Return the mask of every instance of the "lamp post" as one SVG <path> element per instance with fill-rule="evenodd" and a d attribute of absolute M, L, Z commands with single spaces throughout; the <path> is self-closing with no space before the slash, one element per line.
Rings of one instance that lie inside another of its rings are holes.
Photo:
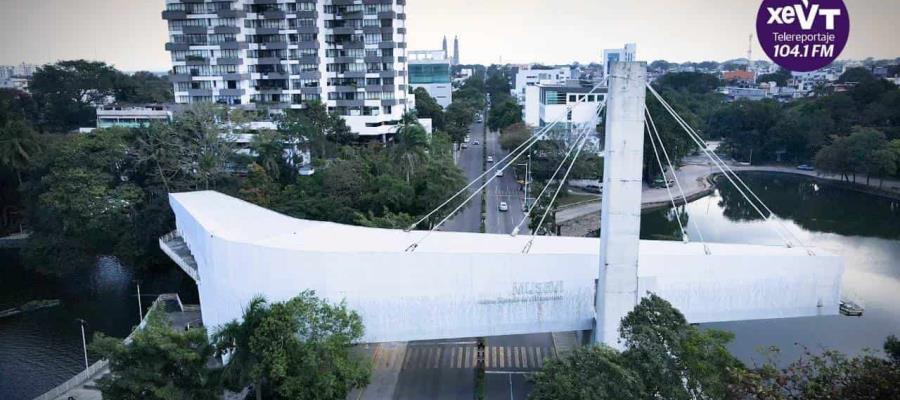
<path fill-rule="evenodd" d="M 141 295 L 140 289 L 140 285 L 141 281 L 139 280 L 134 280 L 135 285 L 136 283 L 137 293 L 137 298 L 139 310 L 139 323 L 144 320 L 143 319 L 143 313 Z"/>
<path fill-rule="evenodd" d="M 86 371 L 89 367 L 87 352 L 85 331 L 84 326 L 88 323 L 84 319 L 75 319 L 80 324 L 82 340 L 83 344 L 83 349 L 85 369 Z"/>

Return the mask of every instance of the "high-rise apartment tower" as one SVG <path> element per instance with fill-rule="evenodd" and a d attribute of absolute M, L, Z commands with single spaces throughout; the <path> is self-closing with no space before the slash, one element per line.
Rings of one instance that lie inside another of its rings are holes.
<path fill-rule="evenodd" d="M 365 136 L 385 135 L 392 132 L 404 113 L 414 105 L 407 88 L 405 0 L 166 0 L 166 10 L 161 14 L 169 25 L 169 41 L 165 46 L 172 56 L 172 79 L 177 103 L 210 102 L 251 109 L 265 109 L 275 113 L 291 108 L 302 108 L 310 102 L 319 101 L 344 118 L 353 131 Z"/>

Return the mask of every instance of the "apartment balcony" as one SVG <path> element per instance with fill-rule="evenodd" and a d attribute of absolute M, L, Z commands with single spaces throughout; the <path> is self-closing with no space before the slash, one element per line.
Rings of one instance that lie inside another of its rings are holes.
<path fill-rule="evenodd" d="M 208 32 L 208 28 L 204 26 L 183 26 L 181 31 L 185 34 L 207 34 Z"/>
<path fill-rule="evenodd" d="M 383 11 L 376 14 L 378 15 L 378 19 L 394 19 L 396 18 L 398 14 L 394 11 Z"/>
<path fill-rule="evenodd" d="M 237 34 L 241 31 L 240 27 L 234 26 L 216 26 L 212 31 L 216 34 Z"/>
<path fill-rule="evenodd" d="M 170 81 L 174 83 L 183 82 L 191 82 L 192 78 L 193 77 L 189 74 L 170 74 L 169 77 Z"/>
<path fill-rule="evenodd" d="M 213 93 L 212 89 L 188 89 L 188 94 L 193 97 L 196 96 L 211 96 L 214 94 Z"/>
<path fill-rule="evenodd" d="M 262 18 L 263 19 L 285 19 L 286 15 L 287 14 L 283 11 L 277 10 L 272 10 L 268 11 L 265 11 L 259 14 Z"/>
<path fill-rule="evenodd" d="M 394 106 L 398 104 L 397 100 L 381 100 L 381 105 L 384 106 Z"/>
<path fill-rule="evenodd" d="M 381 77 L 383 78 L 388 77 L 396 77 L 397 75 L 397 71 L 393 70 L 389 70 L 387 71 L 382 71 L 378 72 L 380 78 Z"/>
<path fill-rule="evenodd" d="M 243 63 L 243 59 L 239 58 L 219 58 L 215 61 L 217 65 L 242 65 Z"/>
<path fill-rule="evenodd" d="M 397 42 L 391 41 L 383 41 L 381 42 L 380 42 L 378 47 L 381 49 L 390 49 L 397 48 L 398 46 Z"/>
<path fill-rule="evenodd" d="M 210 59 L 203 57 L 189 56 L 185 58 L 185 65 L 190 66 L 201 66 L 210 65 Z"/>
<path fill-rule="evenodd" d="M 243 89 L 220 89 L 219 92 L 219 96 L 243 96 L 247 92 Z"/>
<path fill-rule="evenodd" d="M 313 19 L 317 19 L 318 15 L 317 11 L 297 11 L 296 15 L 298 19 L 307 19 L 305 18 Z"/>
<path fill-rule="evenodd" d="M 255 28 L 255 33 L 258 35 L 273 35 L 278 34 L 280 30 L 285 30 L 289 28 L 283 27 L 274 28 L 266 27 L 261 27 L 259 28 Z"/>
<path fill-rule="evenodd" d="M 303 87 L 299 89 L 302 94 L 321 94 L 321 88 L 319 87 Z"/>
<path fill-rule="evenodd" d="M 189 50 L 190 46 L 190 44 L 184 43 L 177 43 L 169 42 L 165 44 L 165 50 L 168 51 L 180 51 Z"/>
<path fill-rule="evenodd" d="M 364 100 L 334 100 L 336 104 L 335 105 L 339 107 L 362 107 L 366 104 Z"/>
<path fill-rule="evenodd" d="M 217 16 L 220 18 L 245 18 L 247 14 L 245 11 L 242 10 L 224 9 L 217 12 Z"/>
<path fill-rule="evenodd" d="M 167 20 L 179 20 L 186 19 L 187 15 L 186 11 L 168 11 L 168 10 L 162 12 L 162 19 Z"/>
<path fill-rule="evenodd" d="M 335 15 L 335 19 L 350 20 L 363 19 L 364 15 L 362 11 L 355 11 L 353 12 L 347 12 L 336 14 Z"/>
<path fill-rule="evenodd" d="M 262 50 L 283 50 L 288 48 L 288 43 L 284 42 L 274 42 L 270 43 L 259 43 L 259 49 Z"/>
<path fill-rule="evenodd" d="M 225 50 L 233 50 L 246 49 L 249 47 L 247 42 L 241 42 L 235 41 L 233 42 L 225 42 L 220 44 L 220 49 Z"/>
<path fill-rule="evenodd" d="M 333 34 L 338 35 L 351 35 L 357 32 L 358 31 L 362 30 L 361 28 L 349 27 L 333 27 L 335 28 L 330 28 Z"/>
<path fill-rule="evenodd" d="M 406 28 L 404 28 L 400 27 L 402 28 L 397 28 L 397 33 L 400 34 L 406 34 Z"/>
<path fill-rule="evenodd" d="M 262 65 L 280 65 L 282 58 L 280 57 L 263 57 L 257 59 L 257 64 Z"/>

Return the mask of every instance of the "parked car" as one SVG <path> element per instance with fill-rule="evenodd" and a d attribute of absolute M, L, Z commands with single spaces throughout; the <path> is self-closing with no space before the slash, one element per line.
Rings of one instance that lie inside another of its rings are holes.
<path fill-rule="evenodd" d="M 504 212 L 508 211 L 509 208 L 507 203 L 505 202 L 500 202 L 499 207 L 499 211 Z"/>
<path fill-rule="evenodd" d="M 480 142 L 477 140 L 473 141 L 472 144 L 476 146 L 480 145 Z"/>
<path fill-rule="evenodd" d="M 495 162 L 494 161 L 493 155 L 489 155 L 487 158 L 487 162 L 491 163 Z"/>
<path fill-rule="evenodd" d="M 797 166 L 798 171 L 799 170 L 806 171 L 814 171 L 815 169 L 813 166 L 805 164 Z"/>

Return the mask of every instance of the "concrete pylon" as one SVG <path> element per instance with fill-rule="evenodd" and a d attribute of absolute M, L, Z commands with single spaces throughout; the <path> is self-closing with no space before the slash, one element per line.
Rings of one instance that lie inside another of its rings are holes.
<path fill-rule="evenodd" d="M 600 268 L 595 300 L 596 322 L 593 339 L 595 343 L 603 343 L 621 349 L 618 330 L 623 317 L 635 307 L 638 301 L 638 259 L 641 212 L 642 173 L 644 140 L 644 115 L 647 75 L 646 62 L 618 62 L 613 65 L 609 78 L 609 91 L 607 102 L 605 137 L 603 198 L 601 212 Z"/>

